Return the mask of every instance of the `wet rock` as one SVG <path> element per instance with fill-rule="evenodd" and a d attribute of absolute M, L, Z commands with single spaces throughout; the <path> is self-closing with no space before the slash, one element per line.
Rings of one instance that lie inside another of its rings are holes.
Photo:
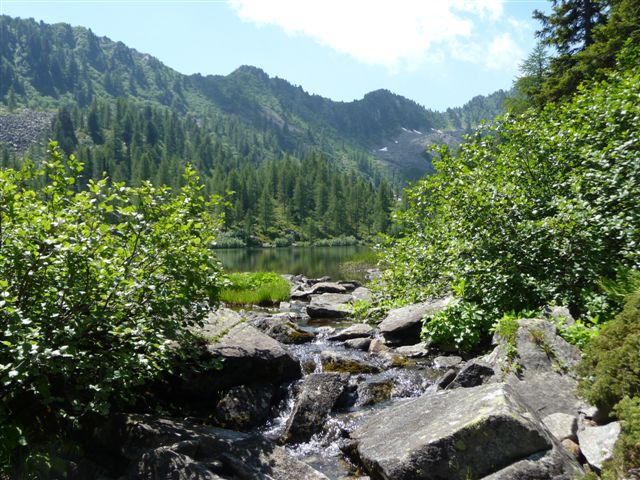
<path fill-rule="evenodd" d="M 456 388 L 461 387 L 466 388 L 478 386 L 488 382 L 488 380 L 492 378 L 494 374 L 494 370 L 489 366 L 475 359 L 468 362 L 459 372 L 454 380 L 447 388 Z"/>
<path fill-rule="evenodd" d="M 342 318 L 347 316 L 353 312 L 353 307 L 351 303 L 353 297 L 349 294 L 325 293 L 320 295 L 311 297 L 311 301 L 306 310 L 308 315 L 313 318 Z"/>
<path fill-rule="evenodd" d="M 349 339 L 344 342 L 345 347 L 358 350 L 366 351 L 368 350 L 372 340 L 369 338 L 355 338 L 353 339 Z"/>
<path fill-rule="evenodd" d="M 322 351 L 320 357 L 321 362 L 324 371 L 329 372 L 336 372 L 356 374 L 365 373 L 378 373 L 382 370 L 377 366 L 364 360 L 336 352 L 330 351 Z"/>
<path fill-rule="evenodd" d="M 392 346 L 413 345 L 420 341 L 420 334 L 422 327 L 422 320 L 425 314 L 434 313 L 443 309 L 451 299 L 447 298 L 430 302 L 415 304 L 391 310 L 383 321 L 379 325 L 379 329 L 385 343 Z"/>
<path fill-rule="evenodd" d="M 448 391 L 438 394 L 425 396 L 389 407 L 363 422 L 351 435 L 357 445 L 355 449 L 357 458 L 372 477 L 397 480 L 422 479 L 456 479 L 478 478 L 495 472 L 534 453 L 548 451 L 552 446 L 548 433 L 533 413 L 521 402 L 516 394 L 505 384 L 489 384 L 478 387 Z"/>
<path fill-rule="evenodd" d="M 199 334 L 210 341 L 204 348 L 203 361 L 221 359 L 221 369 L 200 370 L 196 371 L 188 366 L 182 369 L 179 376 L 172 382 L 176 390 L 177 401 L 188 403 L 193 406 L 200 404 L 211 409 L 219 397 L 219 392 L 235 386 L 262 382 L 266 379 L 275 384 L 296 379 L 302 375 L 299 363 L 280 343 L 251 326 L 236 312 L 226 309 L 219 309 L 208 317 L 202 327 L 198 329 Z"/>
<path fill-rule="evenodd" d="M 394 383 L 392 379 L 370 379 L 358 384 L 357 391 L 358 399 L 356 403 L 357 406 L 367 406 L 383 402 L 390 399 L 394 387 Z"/>
<path fill-rule="evenodd" d="M 306 343 L 314 340 L 315 336 L 312 332 L 306 331 L 298 327 L 294 320 L 299 318 L 298 315 L 285 313 L 276 315 L 258 318 L 252 321 L 252 325 L 276 340 L 284 344 L 297 344 Z"/>
<path fill-rule="evenodd" d="M 457 375 L 457 371 L 454 369 L 450 369 L 438 379 L 435 383 L 438 389 L 444 389 L 450 384 L 451 384 Z"/>
<path fill-rule="evenodd" d="M 434 359 L 433 366 L 440 369 L 449 369 L 458 366 L 462 363 L 463 359 L 459 356 L 439 356 Z"/>
<path fill-rule="evenodd" d="M 340 331 L 335 334 L 328 337 L 327 339 L 331 341 L 340 341 L 357 338 L 367 338 L 372 336 L 375 331 L 373 327 L 365 323 L 358 323 L 360 324 L 355 324 Z"/>
<path fill-rule="evenodd" d="M 101 428 L 95 431 L 92 447 L 100 451 L 102 458 L 109 457 L 115 463 L 126 461 L 130 462 L 129 479 L 151 479 L 156 478 L 212 480 L 246 478 L 284 480 L 295 478 L 315 480 L 328 480 L 325 476 L 308 465 L 294 458 L 282 448 L 258 434 L 249 434 L 146 415 L 118 415 L 113 417 Z M 164 476 L 159 476 L 158 466 Z"/>
<path fill-rule="evenodd" d="M 601 471 L 603 462 L 611 458 L 615 443 L 619 437 L 621 431 L 619 422 L 613 422 L 602 426 L 587 427 L 583 430 L 577 432 L 580 448 L 589 465 Z"/>
<path fill-rule="evenodd" d="M 308 441 L 313 435 L 321 430 L 329 414 L 343 394 L 349 378 L 349 374 L 329 373 L 314 373 L 305 378 L 300 388 L 300 392 L 281 438 L 284 443 L 298 443 Z"/>
<path fill-rule="evenodd" d="M 419 344 L 398 347 L 395 349 L 397 353 L 406 357 L 411 358 L 424 358 L 429 354 L 429 350 L 428 346 L 424 343 L 417 343 Z"/>
<path fill-rule="evenodd" d="M 559 412 L 547 416 L 542 419 L 543 422 L 555 438 L 559 441 L 566 439 L 577 440 L 577 417 L 575 416 Z"/>
<path fill-rule="evenodd" d="M 371 341 L 368 352 L 375 355 L 382 355 L 392 353 L 392 349 L 385 345 L 383 341 L 377 338 L 375 338 Z"/>
<path fill-rule="evenodd" d="M 248 386 L 244 385 L 231 388 L 222 398 L 215 409 L 214 416 L 215 421 L 218 426 L 235 430 L 246 431 L 263 424 L 269 417 L 271 407 L 274 394 L 274 387 L 271 385 L 264 384 Z"/>

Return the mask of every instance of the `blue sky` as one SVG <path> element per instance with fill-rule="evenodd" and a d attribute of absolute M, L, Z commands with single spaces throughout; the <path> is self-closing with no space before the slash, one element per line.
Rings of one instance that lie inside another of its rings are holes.
<path fill-rule="evenodd" d="M 437 110 L 460 105 L 476 95 L 509 88 L 518 72 L 518 66 L 534 46 L 537 23 L 530 18 L 534 9 L 549 10 L 549 2 L 545 0 L 155 0 L 0 0 L 0 12 L 11 16 L 41 20 L 48 23 L 63 22 L 91 28 L 96 34 L 118 40 L 139 51 L 153 55 L 169 66 L 183 73 L 227 74 L 243 64 L 258 66 L 272 76 L 278 76 L 303 87 L 307 91 L 337 100 L 352 101 L 375 89 L 385 88 Z"/>

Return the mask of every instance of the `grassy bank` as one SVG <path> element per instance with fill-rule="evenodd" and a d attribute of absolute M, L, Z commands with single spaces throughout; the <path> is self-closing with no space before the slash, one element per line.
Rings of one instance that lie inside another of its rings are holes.
<path fill-rule="evenodd" d="M 236 305 L 271 305 L 289 299 L 291 286 L 289 282 L 276 273 L 272 272 L 256 272 L 252 273 L 233 273 L 229 274 L 230 285 L 222 289 L 220 299 L 227 304 Z"/>

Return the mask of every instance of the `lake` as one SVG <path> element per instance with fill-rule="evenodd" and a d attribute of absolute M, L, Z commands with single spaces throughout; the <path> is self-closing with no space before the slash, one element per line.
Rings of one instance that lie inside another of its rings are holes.
<path fill-rule="evenodd" d="M 365 246 L 338 246 L 336 247 L 298 247 L 276 248 L 242 249 L 219 249 L 214 251 L 227 271 L 235 272 L 273 271 L 278 273 L 303 274 L 309 277 L 317 277 L 328 275 L 334 280 L 345 279 L 362 280 L 365 272 L 354 272 L 353 269 L 345 270 L 344 263 L 372 257 L 372 249 Z M 373 261 L 369 260 L 369 268 L 375 266 Z"/>

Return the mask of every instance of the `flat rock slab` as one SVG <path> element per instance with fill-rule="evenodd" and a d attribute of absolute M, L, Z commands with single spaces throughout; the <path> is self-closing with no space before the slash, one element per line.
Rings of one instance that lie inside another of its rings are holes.
<path fill-rule="evenodd" d="M 321 430 L 328 416 L 343 393 L 348 383 L 349 375 L 337 373 L 315 373 L 307 376 L 300 387 L 300 392 L 295 402 L 293 410 L 288 420 L 281 438 L 284 443 L 299 443 L 309 441 L 313 435 Z"/>
<path fill-rule="evenodd" d="M 343 294 L 348 292 L 348 288 L 345 286 L 338 283 L 330 282 L 319 282 L 311 286 L 308 290 L 301 290 L 295 291 L 291 294 L 291 298 L 299 300 L 303 299 L 307 299 L 313 295 L 324 293 L 341 293 Z"/>
<path fill-rule="evenodd" d="M 353 313 L 353 307 L 352 303 L 353 297 L 349 294 L 325 293 L 311 298 L 311 301 L 306 310 L 308 315 L 312 318 L 343 318 Z"/>
<path fill-rule="evenodd" d="M 455 390 L 423 397 L 387 408 L 378 414 L 368 419 L 350 435 L 356 443 L 354 453 L 373 479 L 415 480 L 422 479 L 445 480 L 460 480 L 488 475 L 537 452 L 549 450 L 552 446 L 548 432 L 506 384 L 490 384 L 472 388 Z"/>
<path fill-rule="evenodd" d="M 372 336 L 375 332 L 375 330 L 372 326 L 365 323 L 358 323 L 360 324 L 355 324 L 340 331 L 335 334 L 328 337 L 327 339 L 331 341 L 342 341 L 357 338 L 367 338 Z"/>
<path fill-rule="evenodd" d="M 398 346 L 403 345 L 412 345 L 420 342 L 420 334 L 422 327 L 422 320 L 424 316 L 441 310 L 449 303 L 450 299 L 446 298 L 430 302 L 421 303 L 390 310 L 385 318 L 378 326 L 381 334 L 388 345 Z"/>
<path fill-rule="evenodd" d="M 576 442 L 577 438 L 577 418 L 575 415 L 571 415 L 560 412 L 546 416 L 542 420 L 543 422 L 555 438 L 559 441 L 570 439 Z"/>
<path fill-rule="evenodd" d="M 426 357 L 429 353 L 429 347 L 424 343 L 419 343 L 414 345 L 401 346 L 395 349 L 398 354 L 399 354 L 409 358 L 421 358 Z"/>
<path fill-rule="evenodd" d="M 580 448 L 589 465 L 601 471 L 603 462 L 611 458 L 615 443 L 620 435 L 621 430 L 619 422 L 612 422 L 606 425 L 591 427 L 587 427 L 583 430 L 578 430 L 578 436 Z"/>
<path fill-rule="evenodd" d="M 462 363 L 463 359 L 459 356 L 455 356 L 439 356 L 434 359 L 433 366 L 440 369 L 447 369 L 458 366 Z"/>

